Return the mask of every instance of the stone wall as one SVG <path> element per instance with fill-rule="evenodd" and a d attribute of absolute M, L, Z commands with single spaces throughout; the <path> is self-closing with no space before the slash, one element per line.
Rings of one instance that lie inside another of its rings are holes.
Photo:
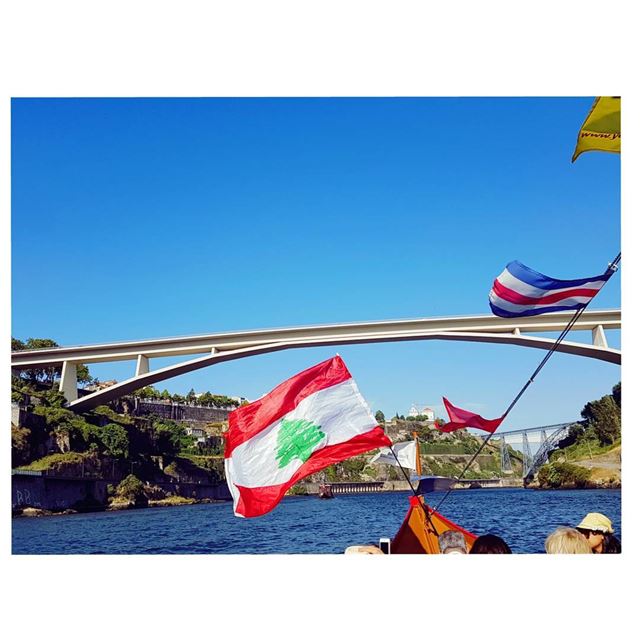
<path fill-rule="evenodd" d="M 190 422 L 196 424 L 202 424 L 226 421 L 230 410 L 213 407 L 202 407 L 189 405 L 157 402 L 148 402 L 138 401 L 132 412 L 134 416 L 141 416 L 153 414 L 162 418 L 168 419 L 180 422 Z"/>
<path fill-rule="evenodd" d="M 12 475 L 12 510 L 28 507 L 50 510 L 60 510 L 105 505 L 107 500 L 107 480 L 53 478 L 44 476 Z"/>
<path fill-rule="evenodd" d="M 47 476 L 13 474 L 12 479 L 12 511 L 29 507 L 53 511 L 72 509 L 100 508 L 107 505 L 107 487 L 109 481 L 96 479 L 62 478 Z M 165 491 L 174 495 L 191 498 L 217 500 L 232 500 L 226 483 L 212 484 L 206 483 L 160 482 L 155 484 Z"/>
<path fill-rule="evenodd" d="M 226 482 L 214 485 L 213 484 L 178 482 L 158 482 L 153 484 L 170 493 L 187 498 L 194 498 L 198 500 L 206 499 L 215 500 L 231 500 L 232 498 Z"/>

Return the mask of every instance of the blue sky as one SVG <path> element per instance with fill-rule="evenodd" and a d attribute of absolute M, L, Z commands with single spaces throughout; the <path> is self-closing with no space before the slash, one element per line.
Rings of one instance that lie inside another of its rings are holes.
<path fill-rule="evenodd" d="M 486 297 L 494 278 L 512 258 L 553 277 L 570 279 L 600 274 L 620 249 L 620 156 L 589 152 L 570 164 L 577 134 L 594 97 L 575 98 L 133 99 L 18 99 L 12 101 L 12 335 L 19 338 L 49 337 L 64 345 L 310 324 L 490 313 Z M 431 341 L 343 347 L 339 350 L 374 411 L 407 413 L 412 403 L 432 405 L 441 416 L 440 396 L 491 418 L 501 414 L 543 356 L 543 352 L 515 347 Z M 575 419 L 586 402 L 607 393 L 620 378 L 619 366 L 556 353 L 508 418 L 503 429 L 549 424 Z M 289 376 L 336 353 L 336 348 L 315 348 L 266 355 L 204 369 L 157 385 L 179 393 L 193 389 L 256 398 Z M 620 307 L 620 275 L 609 282 L 589 308 Z M 133 362 L 90 367 L 101 380 L 133 375 Z M 612 346 L 620 347 L 619 331 L 607 335 Z"/>

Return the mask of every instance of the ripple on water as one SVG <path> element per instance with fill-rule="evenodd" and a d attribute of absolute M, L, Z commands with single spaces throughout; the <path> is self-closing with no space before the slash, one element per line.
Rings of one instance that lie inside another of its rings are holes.
<path fill-rule="evenodd" d="M 342 553 L 345 547 L 355 544 L 376 543 L 380 537 L 393 537 L 407 512 L 409 492 L 337 496 L 334 500 L 319 500 L 313 497 L 286 499 L 273 511 L 261 518 L 243 519 L 234 517 L 230 503 L 205 504 L 181 507 L 36 518 L 16 518 L 12 520 L 12 549 L 14 554 L 267 554 Z M 483 490 L 453 492 L 439 510 L 446 516 L 475 534 L 493 533 L 504 538 L 516 553 L 543 553 L 545 537 L 559 525 L 574 525 L 589 511 L 600 511 L 612 519 L 617 535 L 621 536 L 621 514 L 620 491 L 595 490 L 579 491 Z M 436 493 L 427 496 L 428 504 L 436 506 L 444 494 Z"/>

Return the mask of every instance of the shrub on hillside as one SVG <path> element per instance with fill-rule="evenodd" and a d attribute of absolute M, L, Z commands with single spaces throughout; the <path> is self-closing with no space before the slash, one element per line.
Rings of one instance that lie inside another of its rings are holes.
<path fill-rule="evenodd" d="M 129 437 L 125 428 L 119 424 L 111 423 L 101 428 L 100 435 L 100 439 L 106 454 L 113 457 L 118 457 L 127 458 L 129 454 Z"/>
<path fill-rule="evenodd" d="M 586 486 L 591 473 L 589 469 L 568 463 L 564 462 L 556 462 L 549 464 L 543 465 L 538 472 L 538 480 L 541 487 L 548 488 L 558 488 L 564 486 L 573 486 L 579 488 Z"/>
<path fill-rule="evenodd" d="M 12 468 L 29 462 L 30 454 L 30 442 L 31 430 L 27 428 L 11 425 L 11 448 Z"/>
<path fill-rule="evenodd" d="M 130 474 L 119 483 L 116 489 L 116 496 L 121 499 L 131 501 L 137 504 L 142 502 L 146 502 L 146 498 L 144 488 L 144 484 L 135 475 Z"/>

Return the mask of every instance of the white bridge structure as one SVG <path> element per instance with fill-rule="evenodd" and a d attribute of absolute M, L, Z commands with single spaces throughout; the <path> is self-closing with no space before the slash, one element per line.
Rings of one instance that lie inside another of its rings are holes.
<path fill-rule="evenodd" d="M 575 313 L 571 311 L 511 319 L 488 315 L 382 321 L 257 330 L 157 339 L 11 352 L 11 365 L 15 370 L 62 366 L 60 389 L 67 400 L 69 410 L 84 411 L 146 386 L 205 367 L 228 361 L 287 349 L 354 344 L 423 340 L 450 340 L 512 345 L 549 350 L 555 342 L 555 338 L 545 338 L 530 334 L 561 333 Z M 572 328 L 572 331 L 591 331 L 591 343 L 564 341 L 557 347 L 558 351 L 620 364 L 622 351 L 608 347 L 605 330 L 621 329 L 621 310 L 586 310 Z M 77 388 L 77 365 L 129 360 L 136 364 L 132 377 L 79 398 Z M 149 366 L 150 359 L 193 355 L 198 357 L 153 370 Z"/>

